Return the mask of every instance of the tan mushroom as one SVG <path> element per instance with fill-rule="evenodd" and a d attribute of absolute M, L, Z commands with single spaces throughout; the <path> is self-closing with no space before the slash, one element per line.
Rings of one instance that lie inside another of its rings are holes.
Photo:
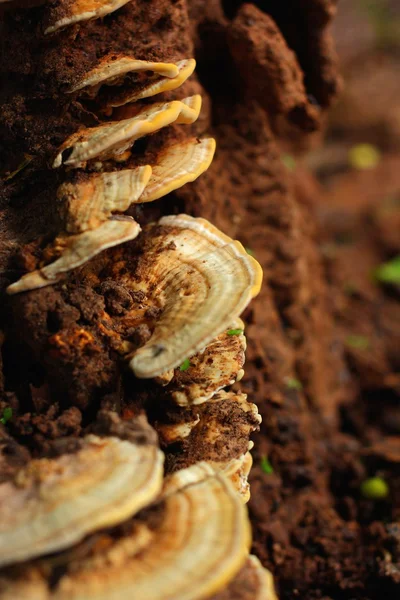
<path fill-rule="evenodd" d="M 256 406 L 247 401 L 246 394 L 222 391 L 217 393 L 206 403 L 188 408 L 164 408 L 165 417 L 155 421 L 154 426 L 158 433 L 162 447 L 166 453 L 166 462 L 168 470 L 176 471 L 200 461 L 206 461 L 214 468 L 225 473 L 232 481 L 246 502 L 249 498 L 249 490 L 247 482 L 247 478 L 251 465 L 251 456 L 248 451 L 251 447 L 250 437 L 253 431 L 258 430 L 261 419 Z M 170 444 L 174 444 L 173 453 L 168 453 Z"/>
<path fill-rule="evenodd" d="M 138 200 L 149 181 L 152 172 L 152 168 L 148 165 L 143 167 L 99 174 L 88 174 L 80 175 L 76 181 L 63 183 L 59 188 L 56 195 L 61 206 L 62 215 L 67 233 L 80 233 L 90 229 L 94 229 L 110 217 L 113 212 L 125 212 L 131 204 Z"/>
<path fill-rule="evenodd" d="M 132 218 L 126 217 L 106 221 L 94 230 L 71 236 L 59 236 L 53 244 L 53 249 L 61 255 L 57 260 L 35 271 L 28 273 L 7 288 L 7 293 L 10 295 L 51 285 L 58 281 L 63 274 L 82 265 L 96 255 L 106 249 L 135 238 L 140 233 L 140 226 Z"/>
<path fill-rule="evenodd" d="M 179 368 L 175 369 L 165 391 L 179 406 L 186 406 L 200 404 L 206 401 L 223 388 L 234 383 L 240 375 L 245 361 L 246 339 L 244 335 L 244 322 L 240 319 L 236 319 L 227 329 L 213 340 L 202 350 L 190 358 L 185 369 Z"/>
<path fill-rule="evenodd" d="M 112 107 L 117 107 L 162 93 L 174 90 L 180 87 L 193 73 L 197 62 L 193 59 L 186 59 L 175 63 L 178 70 L 177 75 L 172 78 L 160 77 L 155 74 L 152 78 L 148 78 L 145 84 L 138 89 L 115 91 L 111 96 L 107 102 L 107 106 Z"/>
<path fill-rule="evenodd" d="M 113 85 L 121 83 L 127 74 L 147 71 L 151 71 L 156 74 L 168 78 L 176 78 L 180 72 L 178 64 L 157 62 L 138 60 L 126 55 L 117 56 L 113 55 L 109 55 L 102 58 L 97 66 L 87 73 L 69 90 L 72 93 L 88 88 L 94 88 L 96 92 L 102 84 Z"/>
<path fill-rule="evenodd" d="M 11 574 L 0 581 L 6 589 L 23 589 L 23 580 L 29 578 L 32 584 L 31 593 L 25 588 L 29 595 L 23 596 L 24 600 L 106 600 L 128 598 L 155 600 L 196 600 L 205 599 L 223 589 L 237 574 L 246 560 L 250 543 L 250 528 L 246 511 L 231 484 L 224 476 L 214 473 L 210 467 L 203 472 L 197 466 L 187 470 L 186 476 L 178 476 L 165 491 L 161 500 L 146 512 L 141 513 L 112 532 L 101 533 L 90 544 L 90 537 L 76 549 L 74 559 L 74 550 L 44 559 L 39 564 L 40 571 L 35 572 L 29 564 L 18 574 Z M 52 590 L 47 585 L 47 596 L 43 587 L 43 573 L 51 580 L 52 566 L 64 564 L 66 571 Z"/>
<path fill-rule="evenodd" d="M 95 598 L 101 600 L 112 597 L 119 598 L 135 597 L 150 600 L 165 600 L 166 590 L 171 600 L 193 600 L 207 597 L 224 587 L 238 571 L 244 562 L 250 542 L 249 526 L 246 513 L 230 483 L 222 476 L 214 475 L 165 496 L 165 507 L 161 524 L 154 532 L 149 545 L 133 556 L 128 553 L 125 559 L 114 566 L 107 561 L 107 569 L 87 570 L 84 565 L 76 572 L 62 577 L 54 595 L 55 600 L 69 599 L 74 600 Z"/>
<path fill-rule="evenodd" d="M 50 9 L 47 21 L 47 26 L 45 30 L 45 34 L 53 33 L 59 29 L 83 21 L 100 18 L 117 10 L 130 0 L 58 0 L 56 5 Z"/>
<path fill-rule="evenodd" d="M 193 138 L 166 148 L 160 154 L 157 158 L 157 162 L 152 168 L 152 173 L 149 182 L 140 198 L 140 202 L 149 202 L 158 199 L 174 190 L 179 188 L 189 182 L 193 181 L 209 168 L 213 158 L 216 144 L 213 138 L 198 139 Z"/>
<path fill-rule="evenodd" d="M 278 600 L 275 592 L 272 574 L 262 566 L 258 558 L 251 554 L 242 568 L 237 575 L 224 590 L 208 599 L 209 600 L 231 600 L 233 597 L 236 600 Z"/>
<path fill-rule="evenodd" d="M 189 124 L 194 122 L 198 117 L 201 107 L 201 95 L 196 95 L 181 100 L 155 104 L 143 109 L 133 117 L 119 121 L 108 122 L 96 127 L 78 131 L 70 136 L 61 147 L 53 163 L 53 168 L 59 167 L 63 164 L 76 168 L 83 166 L 87 161 L 96 158 L 101 160 L 111 158 L 118 159 L 134 144 L 135 140 L 154 132 L 173 123 L 182 124 Z"/>
<path fill-rule="evenodd" d="M 0 573 L 0 600 L 50 600 L 50 594 L 47 581 L 40 569 L 36 567 L 29 566 L 18 570 L 14 568 L 11 574 L 9 567 Z"/>
<path fill-rule="evenodd" d="M 256 260 L 248 254 L 240 243 L 231 239 L 205 220 L 184 215 L 163 217 L 159 222 L 160 228 L 151 235 L 152 248 L 148 252 L 149 268 L 147 286 L 154 291 L 163 307 L 162 313 L 148 342 L 136 352 L 130 362 L 130 366 L 136 376 L 142 378 L 155 377 L 179 365 L 198 352 L 229 327 L 230 323 L 241 314 L 251 299 L 259 292 L 262 279 L 262 270 Z"/>
<path fill-rule="evenodd" d="M 103 527 L 110 527 L 128 518 L 152 501 L 160 491 L 163 474 L 163 455 L 155 445 L 138 445 L 112 437 L 104 439 L 90 434 L 84 440 L 81 449 L 73 454 L 67 454 L 55 459 L 40 459 L 32 461 L 16 475 L 14 481 L 0 485 L 0 564 L 4 565 L 21 561 L 52 552 L 61 550 L 77 542 L 89 533 Z"/>
<path fill-rule="evenodd" d="M 249 451 L 240 457 L 240 458 L 229 461 L 226 465 L 221 467 L 221 464 L 215 466 L 220 469 L 232 482 L 244 502 L 247 503 L 250 499 L 250 486 L 248 481 L 248 477 L 253 464 L 253 458 Z M 252 441 L 249 445 L 249 450 L 251 449 Z"/>

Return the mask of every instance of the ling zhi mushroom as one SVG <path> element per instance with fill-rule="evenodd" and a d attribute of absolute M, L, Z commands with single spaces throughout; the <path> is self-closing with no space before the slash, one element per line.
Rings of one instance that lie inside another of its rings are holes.
<path fill-rule="evenodd" d="M 27 600 L 107 600 L 123 598 L 134 598 L 150 600 L 165 600 L 167 594 L 171 600 L 199 600 L 208 598 L 224 589 L 245 564 L 250 544 L 250 529 L 246 510 L 228 479 L 212 470 L 208 465 L 202 464 L 170 477 L 161 496 L 145 510 L 115 529 L 98 532 L 70 550 L 37 561 L 22 564 L 16 572 L 0 571 L 0 600 L 13 596 Z M 63 573 L 53 588 L 49 587 L 53 570 L 61 568 Z"/>

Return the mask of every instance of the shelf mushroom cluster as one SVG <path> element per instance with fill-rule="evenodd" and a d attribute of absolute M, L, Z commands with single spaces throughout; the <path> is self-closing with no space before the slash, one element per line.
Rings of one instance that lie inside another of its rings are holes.
<path fill-rule="evenodd" d="M 20 504 L 22 496 L 28 507 L 9 522 L 3 518 L 0 522 L 0 539 L 2 543 L 0 582 L 0 598 L 18 598 L 22 600 L 42 600 L 131 598 L 159 600 L 167 597 L 177 599 L 219 598 L 219 592 L 237 578 L 242 585 L 251 585 L 256 593 L 252 598 L 275 598 L 269 575 L 253 557 L 248 558 L 250 531 L 245 508 L 228 479 L 204 462 L 167 477 L 162 488 L 159 450 L 147 452 L 147 471 L 142 476 L 137 459 L 142 450 L 129 441 L 89 436 L 76 454 L 50 461 L 38 460 L 34 466 L 20 472 L 17 481 L 2 486 L 0 493 Z M 93 476 L 92 453 L 97 451 L 107 459 L 100 475 Z M 115 526 L 117 511 L 129 516 L 122 525 Z M 129 499 L 137 491 L 141 500 L 126 510 Z M 140 477 L 128 494 L 135 474 Z M 130 471 L 130 477 L 120 477 L 123 470 Z M 139 510 L 146 500 L 146 510 Z M 13 562 L 19 565 L 3 568 Z M 72 541 L 79 542 L 71 548 Z"/>
<path fill-rule="evenodd" d="M 137 140 L 172 124 L 191 124 L 199 117 L 201 96 L 151 103 L 147 98 L 179 88 L 195 69 L 193 58 L 170 63 L 139 60 L 129 55 L 109 55 L 73 83 L 69 92 L 82 100 L 95 100 L 101 124 L 79 130 L 68 137 L 53 158 L 52 168 L 63 169 L 65 177 L 57 192 L 56 203 L 63 229 L 45 250 L 41 265 L 7 288 L 10 296 L 62 282 L 69 271 L 81 267 L 100 252 L 137 238 L 134 249 L 128 244 L 104 254 L 104 264 L 111 263 L 113 278 L 154 308 L 148 339 L 138 348 L 128 340 L 129 325 L 146 322 L 146 312 L 140 304 L 129 306 L 119 318 L 103 314 L 101 333 L 138 379 L 151 379 L 159 391 L 160 409 L 151 425 L 139 425 L 158 434 L 159 443 L 146 434 L 136 440 L 88 433 L 70 453 L 54 458 L 37 458 L 16 473 L 14 479 L 0 485 L 0 600 L 106 600 L 125 598 L 153 600 L 224 600 L 232 590 L 244 589 L 243 598 L 276 600 L 271 575 L 250 555 L 250 527 L 245 504 L 249 497 L 247 478 L 251 465 L 251 434 L 261 422 L 255 405 L 248 402 L 245 394 L 226 388 L 242 378 L 246 344 L 241 313 L 261 288 L 261 266 L 236 242 L 205 220 L 183 214 L 167 216 L 143 228 L 125 213 L 132 204 L 152 202 L 200 176 L 210 165 L 215 151 L 214 139 L 189 137 L 161 148 L 151 163 L 130 153 Z M 45 12 L 44 33 L 52 36 L 66 26 L 105 16 L 126 4 L 127 0 L 73 0 L 56 2 Z M 129 104 L 129 118 L 109 120 L 114 108 Z M 136 252 L 136 262 L 130 271 L 124 257 Z"/>

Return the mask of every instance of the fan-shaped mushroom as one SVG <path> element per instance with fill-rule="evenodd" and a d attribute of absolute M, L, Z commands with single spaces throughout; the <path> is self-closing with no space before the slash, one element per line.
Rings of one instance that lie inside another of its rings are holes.
<path fill-rule="evenodd" d="M 205 598 L 225 586 L 241 567 L 248 550 L 250 539 L 247 517 L 242 505 L 230 483 L 223 476 L 215 475 L 165 496 L 165 506 L 161 524 L 153 533 L 150 543 L 133 556 L 127 550 L 125 560 L 115 565 L 111 564 L 105 569 L 87 570 L 83 560 L 77 571 L 61 578 L 54 595 L 55 600 L 86 598 L 107 599 L 111 596 L 117 598 L 134 597 L 149 600 L 164 600 L 167 586 L 169 598 L 176 600 L 191 600 Z"/>
<path fill-rule="evenodd" d="M 10 295 L 50 285 L 56 282 L 62 274 L 80 266 L 99 253 L 106 249 L 137 237 L 140 231 L 140 226 L 130 217 L 108 220 L 95 229 L 71 236 L 63 236 L 56 239 L 53 245 L 54 250 L 58 250 L 62 254 L 57 260 L 35 271 L 28 273 L 7 288 L 7 293 Z"/>
<path fill-rule="evenodd" d="M 186 369 L 178 368 L 172 371 L 172 375 L 167 384 L 162 381 L 162 385 L 166 385 L 165 392 L 180 406 L 200 404 L 206 401 L 221 389 L 234 383 L 240 375 L 245 359 L 246 339 L 244 335 L 244 322 L 238 319 L 230 324 L 229 328 L 214 339 L 202 350 L 193 356 L 188 362 Z"/>
<path fill-rule="evenodd" d="M 84 440 L 82 447 L 74 454 L 68 454 L 55 459 L 40 459 L 32 461 L 26 468 L 21 469 L 12 482 L 6 482 L 0 486 L 0 565 L 9 564 L 63 549 L 79 541 L 87 534 L 100 528 L 112 526 L 131 516 L 152 501 L 160 491 L 163 473 L 163 455 L 155 445 L 138 445 L 115 438 L 100 438 L 89 434 Z"/>
<path fill-rule="evenodd" d="M 128 209 L 130 205 L 138 200 L 149 181 L 152 171 L 151 166 L 147 166 L 112 172 L 79 175 L 75 181 L 63 183 L 58 189 L 57 197 L 61 205 L 62 216 L 65 223 L 65 228 L 68 233 L 79 233 L 90 229 L 94 229 L 110 217 L 113 212 L 123 212 Z"/>
<path fill-rule="evenodd" d="M 201 465 L 188 470 L 171 482 L 158 503 L 114 530 L 99 534 L 90 545 L 90 538 L 82 544 L 83 552 L 78 549 L 67 552 L 63 563 L 63 554 L 43 559 L 39 564 L 40 571 L 35 573 L 28 563 L 20 574 L 11 574 L 0 583 L 5 588 L 17 590 L 23 588 L 23 580 L 29 578 L 33 586 L 26 589 L 25 600 L 43 599 L 52 600 L 107 600 L 125 598 L 133 598 L 151 600 L 165 600 L 166 596 L 172 600 L 198 600 L 205 599 L 223 589 L 239 571 L 246 559 L 250 543 L 250 529 L 246 511 L 231 484 L 224 476 L 214 473 L 211 468 L 201 469 Z M 47 595 L 43 587 L 44 572 L 50 580 L 53 565 L 65 565 L 66 570 L 52 590 L 47 585 Z"/>
<path fill-rule="evenodd" d="M 152 78 L 148 78 L 144 84 L 137 89 L 128 90 L 124 89 L 120 91 L 113 89 L 106 103 L 108 107 L 117 107 L 162 93 L 174 90 L 180 87 L 193 73 L 197 62 L 193 59 L 186 59 L 177 62 L 176 65 L 178 72 L 173 78 L 160 77 L 155 74 Z"/>
<path fill-rule="evenodd" d="M 188 408 L 165 408 L 165 418 L 157 420 L 154 425 L 159 435 L 161 444 L 167 454 L 167 467 L 171 470 L 177 470 L 202 460 L 206 461 L 218 470 L 225 472 L 232 480 L 246 498 L 248 494 L 247 477 L 251 464 L 251 458 L 248 452 L 250 436 L 252 432 L 258 429 L 261 419 L 256 406 L 248 402 L 245 394 L 221 391 L 217 393 L 206 403 Z M 169 455 L 168 448 L 169 444 L 174 444 L 174 451 Z"/>
<path fill-rule="evenodd" d="M 157 158 L 157 162 L 152 168 L 152 174 L 148 183 L 143 193 L 140 198 L 140 202 L 149 202 L 158 199 L 176 189 L 198 178 L 210 165 L 214 155 L 216 143 L 213 138 L 198 139 L 194 138 L 182 142 L 168 147 L 162 151 Z"/>
<path fill-rule="evenodd" d="M 138 139 L 173 123 L 182 124 L 189 124 L 194 122 L 198 117 L 201 107 L 201 95 L 196 95 L 181 100 L 155 104 L 143 109 L 133 117 L 119 121 L 108 122 L 97 127 L 81 130 L 73 134 L 63 143 L 53 163 L 53 168 L 57 168 L 63 164 L 76 168 L 82 166 L 86 161 L 96 158 L 103 159 L 120 157 Z"/>
<path fill-rule="evenodd" d="M 158 223 L 162 226 L 151 236 L 151 247 L 147 254 L 149 261 L 149 269 L 147 285 L 158 297 L 163 307 L 163 311 L 148 342 L 136 352 L 129 364 L 136 376 L 142 378 L 155 377 L 177 366 L 203 348 L 215 337 L 219 335 L 244 309 L 252 298 L 259 293 L 263 273 L 257 261 L 248 254 L 240 243 L 229 238 L 204 219 L 179 215 L 162 218 Z"/>
<path fill-rule="evenodd" d="M 49 12 L 45 34 L 54 32 L 61 28 L 83 21 L 100 18 L 117 10 L 130 0 L 59 0 L 56 4 Z"/>
<path fill-rule="evenodd" d="M 76 83 L 73 86 L 69 91 L 76 92 L 86 88 L 91 88 L 95 87 L 96 91 L 103 84 L 111 85 L 120 83 L 127 74 L 136 72 L 151 71 L 156 74 L 168 78 L 174 78 L 179 74 L 180 70 L 178 66 L 172 63 L 155 62 L 135 59 L 129 56 L 123 55 L 117 56 L 109 55 L 102 58 L 97 66 L 95 67 Z"/>
<path fill-rule="evenodd" d="M 249 451 L 236 459 L 232 459 L 227 464 L 215 463 L 211 463 L 214 467 L 226 475 L 232 482 L 244 502 L 247 503 L 250 498 L 250 486 L 248 480 L 248 476 L 250 472 L 253 462 L 252 456 Z M 251 449 L 252 443 L 251 441 L 249 445 L 249 450 Z"/>

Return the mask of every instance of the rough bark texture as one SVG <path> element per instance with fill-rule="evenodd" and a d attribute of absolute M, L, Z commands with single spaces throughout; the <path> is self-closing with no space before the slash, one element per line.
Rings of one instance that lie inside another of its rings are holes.
<path fill-rule="evenodd" d="M 386 433 L 400 434 L 398 404 L 399 337 L 398 290 L 379 288 L 368 280 L 370 269 L 400 250 L 394 222 L 379 214 L 371 182 L 349 180 L 328 197 L 306 171 L 299 167 L 294 175 L 284 163 L 281 145 L 303 146 L 322 125 L 327 109 L 341 87 L 328 26 L 337 5 L 335 0 L 242 3 L 238 0 L 137 0 L 101 21 L 94 21 L 83 27 L 74 26 L 54 38 L 45 39 L 40 28 L 43 7 L 7 13 L 2 26 L 0 152 L 3 173 L 14 172 L 27 154 L 31 162 L 13 178 L 2 177 L 0 197 L 2 288 L 35 265 L 42 246 L 58 225 L 52 199 L 63 174 L 44 170 L 56 148 L 81 124 L 95 125 L 93 111 L 65 93 L 67 86 L 105 53 L 127 51 L 142 59 L 175 60 L 195 55 L 198 73 L 178 91 L 180 98 L 201 89 L 204 105 L 201 119 L 183 133 L 173 126 L 141 143 L 133 160 L 156 151 L 166 138 L 209 132 L 217 137 L 217 155 L 208 172 L 195 182 L 154 203 L 129 210 L 142 225 L 164 215 L 182 212 L 206 218 L 253 251 L 265 271 L 262 292 L 246 313 L 248 347 L 245 378 L 240 385 L 264 416 L 260 433 L 256 435 L 250 507 L 254 534 L 254 551 L 275 576 L 281 600 L 329 598 L 395 598 L 400 586 L 400 530 L 398 526 L 400 485 L 398 436 L 392 435 L 391 446 L 381 444 Z M 81 326 L 96 332 L 98 313 L 106 305 L 119 308 L 125 291 L 90 287 L 90 276 L 103 268 L 103 257 L 72 273 L 66 282 L 2 302 L 2 326 L 7 334 L 3 346 L 3 399 L 15 412 L 1 445 L 12 457 L 6 461 L 9 471 L 26 461 L 28 453 L 15 439 L 37 456 L 49 453 L 58 436 L 79 436 L 91 423 L 100 407 L 125 412 L 146 404 L 157 420 L 155 385 L 137 381 L 121 367 L 110 345 L 97 340 L 90 349 L 77 339 L 62 353 L 54 342 Z M 379 471 L 391 481 L 391 502 L 376 503 L 359 498 L 360 481 Z M 396 160 L 380 167 L 389 195 L 399 189 Z M 355 349 L 346 343 L 350 334 L 365 335 L 372 341 L 369 349 Z M 272 474 L 262 469 L 262 458 L 267 455 L 274 468 Z M 353 245 L 341 243 L 350 236 L 357 240 Z M 120 249 L 104 253 L 113 260 Z M 140 331 L 139 346 L 147 332 Z"/>

